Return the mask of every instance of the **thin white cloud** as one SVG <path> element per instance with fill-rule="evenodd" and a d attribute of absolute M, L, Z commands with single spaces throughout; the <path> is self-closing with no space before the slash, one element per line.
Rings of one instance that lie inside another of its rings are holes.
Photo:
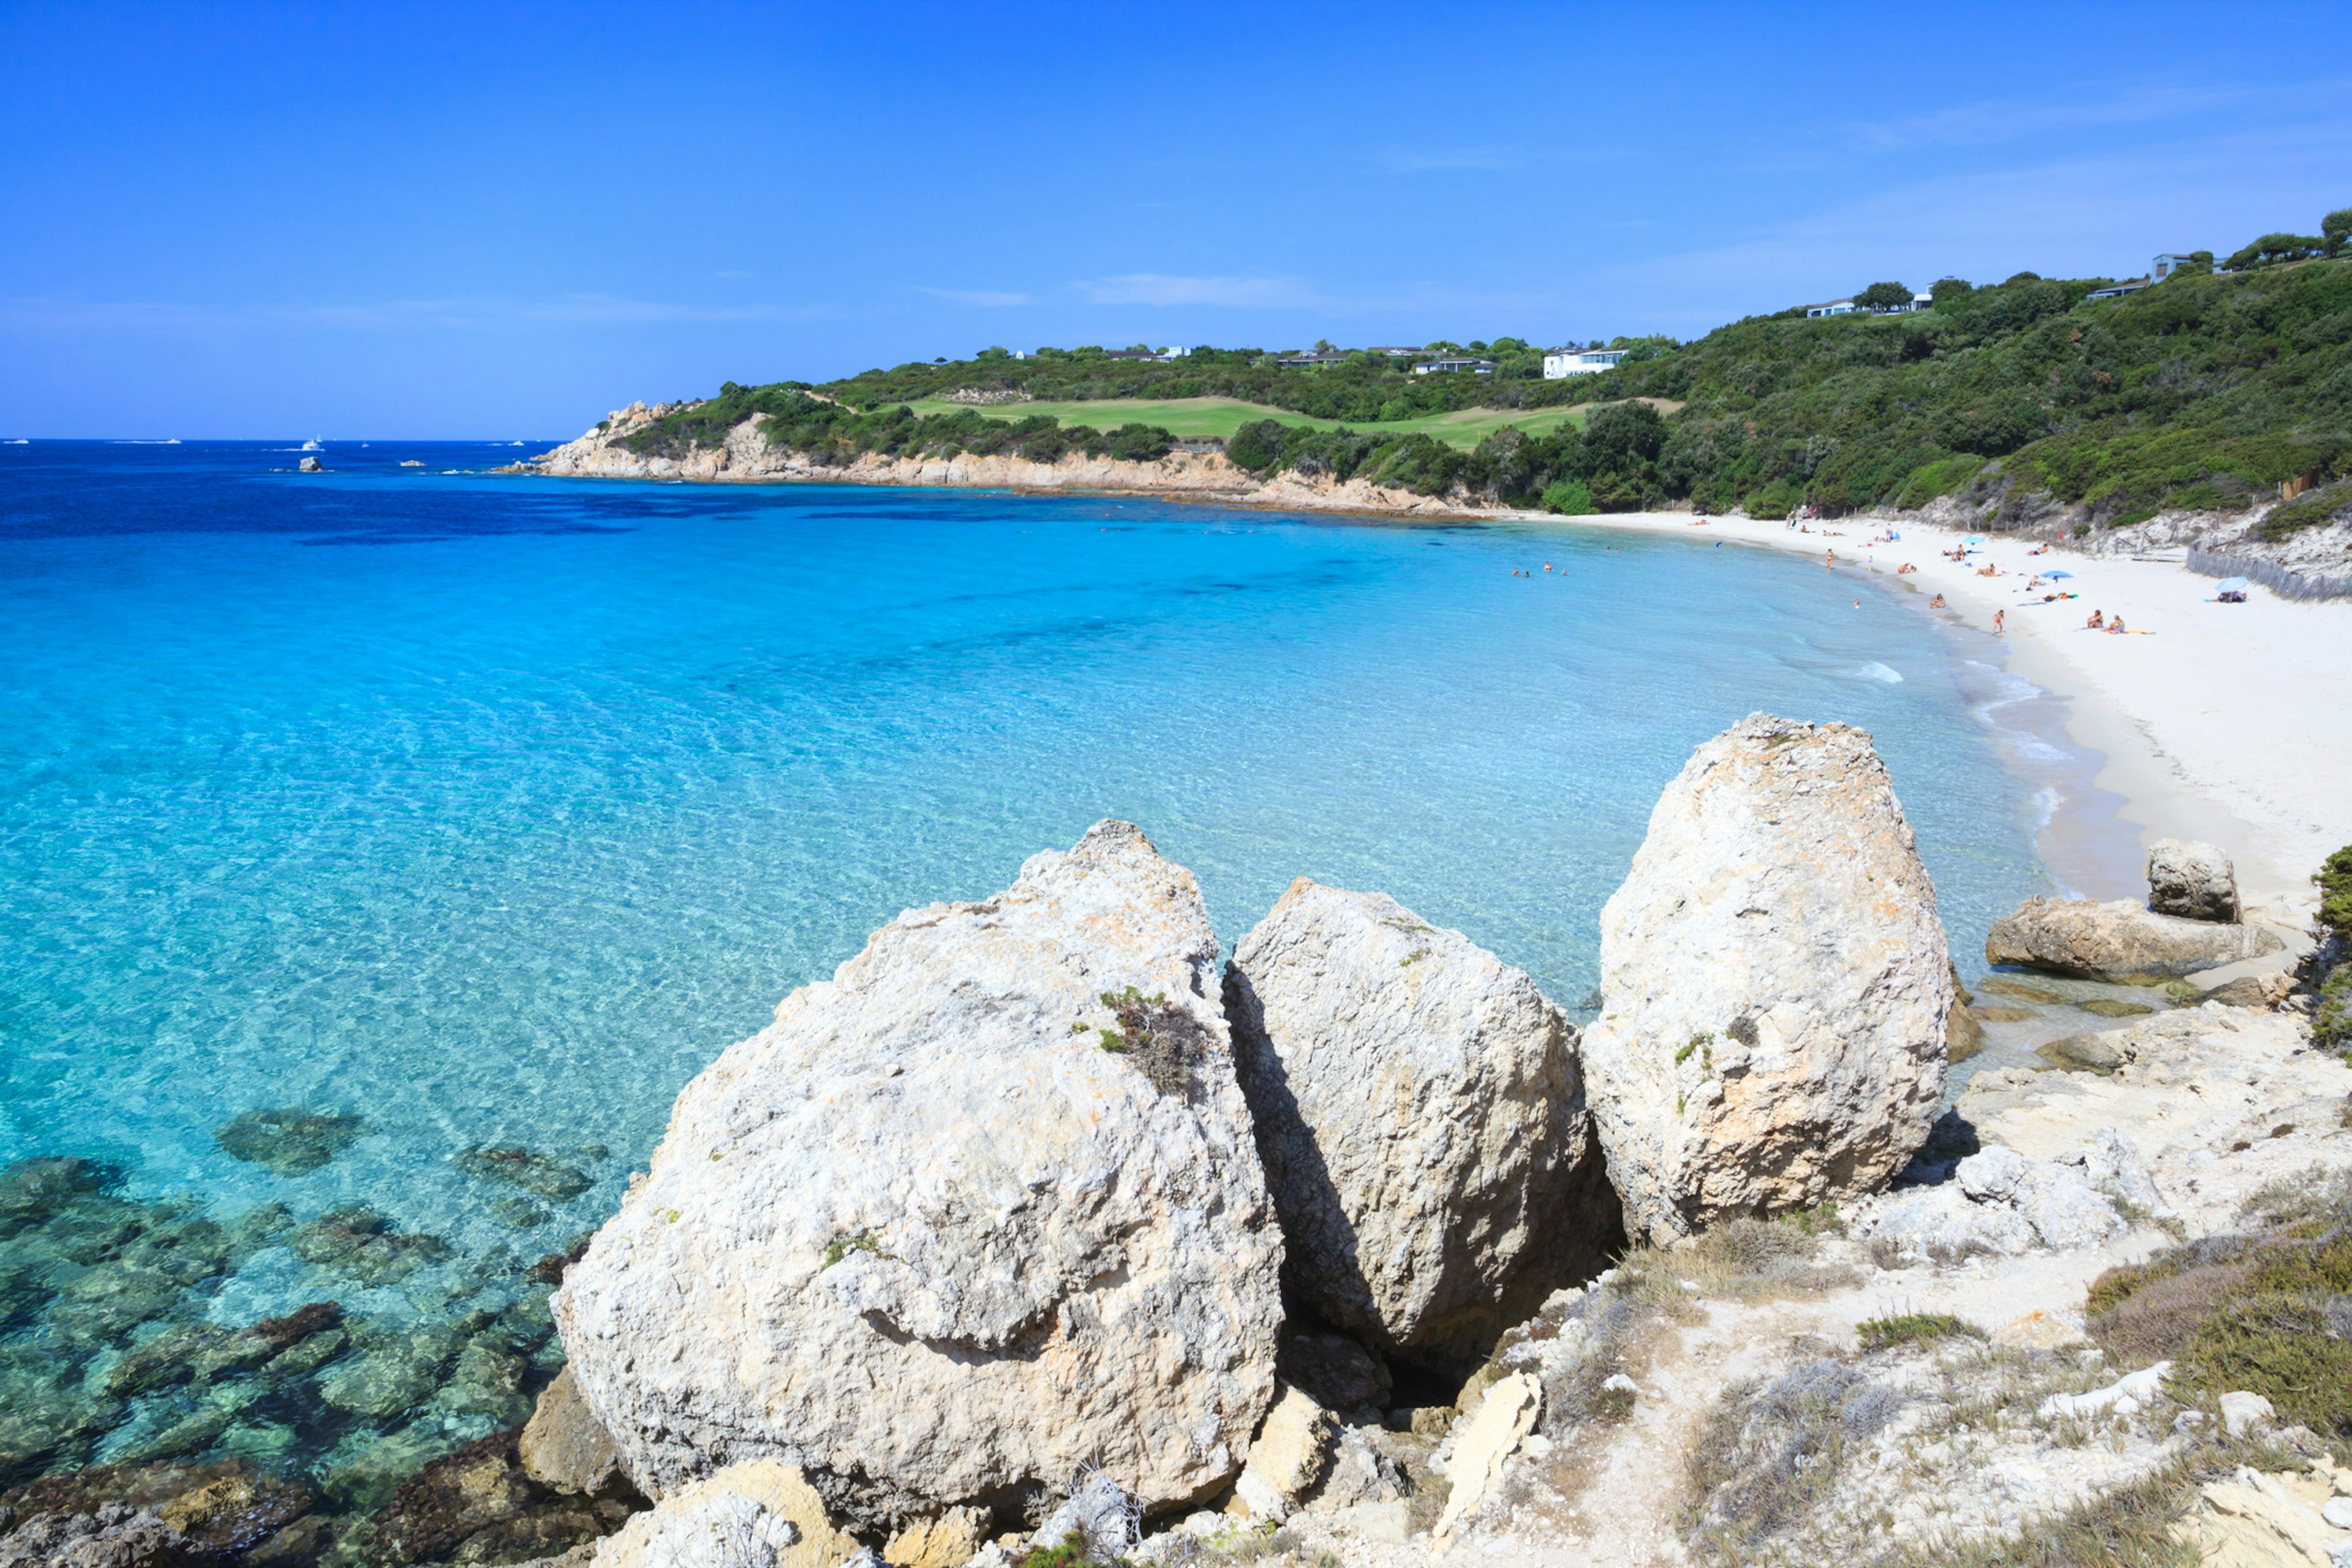
<path fill-rule="evenodd" d="M 918 291 L 952 302 L 982 309 L 999 309 L 1029 305 L 1034 302 L 1031 296 L 1021 292 L 979 289 L 943 289 L 918 286 Z"/>
<path fill-rule="evenodd" d="M 2255 98 L 2258 90 L 2245 86 L 2146 84 L 2119 87 L 2102 93 L 2021 101 L 1992 100 L 1950 106 L 1922 114 L 1850 127 L 1853 139 L 1873 151 L 1896 151 L 1929 145 L 1980 146 L 2094 127 L 2139 123 L 2207 114 Z"/>
<path fill-rule="evenodd" d="M 1397 173 L 1447 172 L 1490 172 L 1517 170 L 1527 167 L 1531 158 L 1521 149 L 1500 146 L 1475 146 L 1453 148 L 1389 148 L 1376 161 L 1383 167 Z"/>
<path fill-rule="evenodd" d="M 1153 273 L 1132 273 L 1079 281 L 1072 285 L 1095 304 L 1163 306 L 1213 306 L 1255 308 L 1316 308 L 1329 302 L 1297 279 L 1276 277 L 1180 276 Z"/>

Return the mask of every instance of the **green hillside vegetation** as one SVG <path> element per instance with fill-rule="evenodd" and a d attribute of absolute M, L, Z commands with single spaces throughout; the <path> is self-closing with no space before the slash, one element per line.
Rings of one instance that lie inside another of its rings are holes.
<path fill-rule="evenodd" d="M 1685 403 L 1647 479 L 1650 496 L 1775 517 L 1808 501 L 1832 514 L 1874 503 L 1914 507 L 1956 492 L 1995 507 L 1992 521 L 2022 521 L 2053 501 L 2084 506 L 2084 529 L 2136 522 L 2166 507 L 2237 510 L 2288 481 L 2324 487 L 2265 521 L 2273 534 L 2352 511 L 2348 488 L 2328 485 L 2352 468 L 2352 208 L 2330 215 L 2321 237 L 2266 236 L 2231 258 L 2229 276 L 2203 264 L 2117 300 L 2086 298 L 2107 280 L 2047 280 L 2026 272 L 1991 288 L 1939 283 L 1933 309 L 1920 313 L 1807 319 L 1795 310 L 1733 324 L 1664 356 L 1593 376 L 1592 396 L 1660 395 Z"/>
<path fill-rule="evenodd" d="M 2078 530 L 2135 522 L 2165 507 L 2234 510 L 2290 486 L 2306 491 L 2264 519 L 2272 537 L 2352 514 L 2352 208 L 2328 215 L 2318 236 L 2264 235 L 2214 268 L 2209 253 L 2161 284 L 2112 300 L 2088 298 L 2109 279 L 2054 280 L 2022 272 L 1996 286 L 1938 281 L 1927 310 L 1807 318 L 1801 308 L 1741 321 L 1688 344 L 1643 338 L 1612 371 L 1550 383 L 1540 379 L 1540 354 L 1516 338 L 1461 345 L 1497 362 L 1495 373 L 1411 374 L 1412 359 L 1360 352 L 1336 363 L 1285 367 L 1259 351 L 1202 349 L 1170 363 L 1113 358 L 1097 348 L 901 365 L 826 384 L 727 385 L 718 399 L 673 414 L 628 441 L 642 452 L 678 455 L 761 411 L 770 441 L 845 464 L 861 453 L 1162 456 L 1180 439 L 1219 439 L 1244 469 L 1349 479 L 1579 513 L 1675 503 L 1777 518 L 1806 503 L 1831 513 L 1959 496 L 1995 526 L 2039 520 L 2060 503 L 2083 509 Z M 979 409 L 941 400 L 955 390 L 1021 394 L 1034 401 Z M 1892 303 L 1911 298 L 1902 283 L 1880 282 L 1858 297 Z"/>
<path fill-rule="evenodd" d="M 1031 402 L 984 408 L 982 412 L 997 418 L 1051 416 L 1062 422 L 1111 425 L 1133 421 L 1159 426 L 1181 439 L 1228 439 L 1243 426 L 1267 417 L 1307 428 L 1339 429 L 1343 422 L 1297 414 L 1270 405 L 1222 396 L 1187 399 L 1110 399 L 1096 401 Z M 1535 410 L 1476 407 L 1420 416 L 1380 426 L 1388 432 L 1427 434 L 1454 446 L 1466 447 L 1505 426 L 1517 426 L 1530 434 L 1548 434 L 1566 423 L 1581 423 L 1587 410 L 1580 405 Z M 964 405 L 924 398 L 908 405 L 920 416 L 962 413 Z"/>

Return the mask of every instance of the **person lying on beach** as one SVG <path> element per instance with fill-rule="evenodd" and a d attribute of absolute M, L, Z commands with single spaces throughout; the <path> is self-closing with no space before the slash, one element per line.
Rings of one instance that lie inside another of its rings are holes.
<path fill-rule="evenodd" d="M 1999 574 L 1997 567 L 1993 564 L 1989 563 L 1984 568 L 1979 570 L 1975 574 L 1988 578 L 1994 577 Z"/>
<path fill-rule="evenodd" d="M 1938 594 L 1930 602 L 1928 608 L 1948 608 L 1945 595 Z"/>
<path fill-rule="evenodd" d="M 2105 624 L 2104 611 L 2095 608 L 2086 623 L 2086 628 L 2091 629 L 2102 629 Z"/>

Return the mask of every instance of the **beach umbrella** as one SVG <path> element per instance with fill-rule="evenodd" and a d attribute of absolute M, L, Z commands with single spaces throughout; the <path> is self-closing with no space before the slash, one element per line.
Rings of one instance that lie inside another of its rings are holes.
<path fill-rule="evenodd" d="M 2074 574 L 2070 572 L 2063 570 L 2057 570 L 2042 574 L 2046 578 L 2054 579 L 2070 579 Z"/>
<path fill-rule="evenodd" d="M 1986 543 L 1986 540 L 1981 536 L 1966 536 L 1964 542 L 1970 545 L 1982 545 Z"/>
<path fill-rule="evenodd" d="M 2229 592 L 2246 593 L 2249 588 L 2249 580 L 2242 576 L 2221 579 L 2217 587 L 2217 592 Z"/>

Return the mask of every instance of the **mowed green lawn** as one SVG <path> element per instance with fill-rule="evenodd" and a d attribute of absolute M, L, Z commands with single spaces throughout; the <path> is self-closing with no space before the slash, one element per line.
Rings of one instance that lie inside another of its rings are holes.
<path fill-rule="evenodd" d="M 1243 425 L 1269 417 L 1286 424 L 1328 429 L 1339 427 L 1343 422 L 1321 419 L 1233 398 L 1210 397 L 1177 400 L 1123 399 L 1065 402 L 1040 401 L 978 408 L 984 416 L 1012 420 L 1036 415 L 1051 416 L 1065 425 L 1087 425 L 1108 430 L 1130 421 L 1161 426 L 1179 437 L 1229 437 Z M 1399 421 L 1355 424 L 1349 427 L 1369 432 L 1424 433 L 1465 449 L 1494 430 L 1514 425 L 1530 435 L 1549 434 L 1565 422 L 1581 427 L 1590 405 L 1525 411 L 1481 408 Z M 952 414 L 968 405 L 925 398 L 910 405 L 918 415 Z"/>

